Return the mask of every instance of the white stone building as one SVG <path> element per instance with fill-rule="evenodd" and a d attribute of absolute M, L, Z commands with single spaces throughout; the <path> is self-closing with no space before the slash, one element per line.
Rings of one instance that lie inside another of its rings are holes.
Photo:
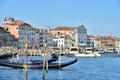
<path fill-rule="evenodd" d="M 55 29 L 51 29 L 50 32 L 55 38 L 55 41 L 57 39 L 59 40 L 57 41 L 61 40 L 61 36 L 65 36 L 63 40 L 63 42 L 67 45 L 64 45 L 63 43 L 60 43 L 58 42 L 58 46 L 61 44 L 62 45 L 63 44 L 63 46 L 64 47 L 65 47 L 80 46 L 84 44 L 86 45 L 87 43 L 87 32 L 86 28 L 82 25 L 81 26 L 73 27 L 56 27 Z"/>
<path fill-rule="evenodd" d="M 75 46 L 80 46 L 84 44 L 86 45 L 87 43 L 87 32 L 86 28 L 82 25 L 80 26 L 78 26 L 75 31 L 75 38 L 76 42 L 75 40 Z"/>
<path fill-rule="evenodd" d="M 88 35 L 87 44 L 88 47 L 100 48 L 101 46 L 101 42 L 96 36 L 92 35 Z"/>
<path fill-rule="evenodd" d="M 48 46 L 49 47 L 53 47 L 54 43 L 53 41 L 53 37 L 50 33 L 44 32 L 43 33 L 43 42 L 44 44 L 45 40 L 47 40 Z"/>
<path fill-rule="evenodd" d="M 71 37 L 67 35 L 63 35 L 58 37 L 53 38 L 53 40 L 56 44 L 57 43 L 55 47 L 57 47 L 61 48 L 61 47 L 66 49 L 70 47 L 68 46 L 72 46 L 72 42 L 70 38 Z"/>

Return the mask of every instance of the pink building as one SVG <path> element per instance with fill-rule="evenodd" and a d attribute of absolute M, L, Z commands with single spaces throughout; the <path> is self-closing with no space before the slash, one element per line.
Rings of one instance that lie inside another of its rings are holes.
<path fill-rule="evenodd" d="M 25 47 L 26 37 L 27 35 L 28 37 L 28 47 L 36 46 L 39 47 L 39 30 L 37 28 L 33 27 L 32 26 L 32 25 L 27 23 L 20 20 L 14 20 L 14 18 L 8 18 L 8 20 L 5 16 L 4 18 L 4 22 L 3 27 L 7 30 L 18 39 L 18 47 L 20 48 L 24 48 Z"/>
<path fill-rule="evenodd" d="M 16 46 L 17 44 L 17 38 L 16 40 L 15 36 L 11 35 L 10 32 L 9 32 L 2 27 L 0 27 L 0 46 Z"/>
<path fill-rule="evenodd" d="M 7 20 L 5 16 L 4 18 L 4 22 L 3 27 L 7 30 L 13 35 L 17 38 L 19 37 L 18 28 L 20 25 L 27 25 L 32 26 L 20 20 L 14 20 L 14 18 L 10 18 Z"/>

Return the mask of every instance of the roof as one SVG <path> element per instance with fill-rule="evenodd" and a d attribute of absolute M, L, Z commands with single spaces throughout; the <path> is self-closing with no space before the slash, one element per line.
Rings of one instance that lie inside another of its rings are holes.
<path fill-rule="evenodd" d="M 19 25 L 27 25 L 31 26 L 31 25 L 20 20 L 6 20 L 4 25 L 14 25 L 18 26 Z"/>
<path fill-rule="evenodd" d="M 62 27 L 61 26 L 57 27 L 51 30 L 73 30 L 77 28 L 75 27 L 70 27 L 66 26 Z"/>
<path fill-rule="evenodd" d="M 96 36 L 92 35 L 86 35 L 91 38 L 96 38 Z"/>

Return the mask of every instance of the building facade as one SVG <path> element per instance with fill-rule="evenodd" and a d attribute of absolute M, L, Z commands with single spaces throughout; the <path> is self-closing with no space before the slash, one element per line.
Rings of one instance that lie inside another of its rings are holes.
<path fill-rule="evenodd" d="M 53 41 L 53 37 L 49 32 L 45 31 L 43 31 L 43 42 L 44 44 L 45 40 L 47 40 L 48 46 L 49 47 L 53 47 L 54 43 Z"/>
<path fill-rule="evenodd" d="M 98 38 L 101 42 L 101 47 L 104 48 L 115 47 L 115 39 L 113 37 L 109 36 L 98 36 Z"/>
<path fill-rule="evenodd" d="M 70 46 L 68 47 L 76 46 L 80 46 L 82 44 L 86 44 L 87 42 L 87 32 L 86 28 L 82 25 L 81 26 L 73 27 L 57 27 L 53 29 L 50 30 L 50 32 L 54 37 L 54 38 L 59 40 L 57 41 L 58 43 L 59 46 L 61 44 L 58 42 L 61 38 L 61 37 L 65 36 L 64 37 L 65 40 L 61 40 L 66 44 L 67 42 L 67 46 L 65 45 L 63 45 L 63 47 L 67 47 Z"/>
<path fill-rule="evenodd" d="M 20 48 L 24 48 L 25 47 L 26 37 L 27 35 L 28 37 L 28 47 L 37 46 L 39 46 L 39 33 L 37 29 L 33 27 L 31 27 L 33 26 L 20 20 L 14 20 L 14 18 L 10 18 L 7 20 L 5 16 L 4 18 L 4 22 L 3 27 L 7 30 L 18 39 L 18 46 L 16 47 Z"/>
<path fill-rule="evenodd" d="M 99 48 L 101 47 L 101 43 L 100 39 L 96 38 L 98 37 L 93 35 L 88 35 L 87 44 L 88 47 L 92 47 Z"/>
<path fill-rule="evenodd" d="M 62 47 L 66 49 L 70 47 L 68 46 L 72 46 L 72 42 L 70 41 L 70 37 L 65 35 L 64 35 L 57 37 L 53 38 L 53 40 L 56 44 L 55 48 L 56 47 L 62 48 L 60 47 Z M 69 40 L 69 41 L 68 42 L 68 40 Z"/>
<path fill-rule="evenodd" d="M 2 27 L 0 27 L 0 46 L 15 46 L 16 48 L 17 44 L 17 38 L 14 37 L 16 36 L 11 35 L 10 32 L 9 32 Z"/>

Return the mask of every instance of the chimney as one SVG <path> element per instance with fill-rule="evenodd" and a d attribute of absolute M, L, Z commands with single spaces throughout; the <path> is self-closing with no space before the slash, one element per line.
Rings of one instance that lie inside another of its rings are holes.
<path fill-rule="evenodd" d="M 6 17 L 7 16 L 4 16 L 4 20 L 3 22 L 5 25 Z"/>
<path fill-rule="evenodd" d="M 47 32 L 50 33 L 50 27 L 48 27 Z"/>

